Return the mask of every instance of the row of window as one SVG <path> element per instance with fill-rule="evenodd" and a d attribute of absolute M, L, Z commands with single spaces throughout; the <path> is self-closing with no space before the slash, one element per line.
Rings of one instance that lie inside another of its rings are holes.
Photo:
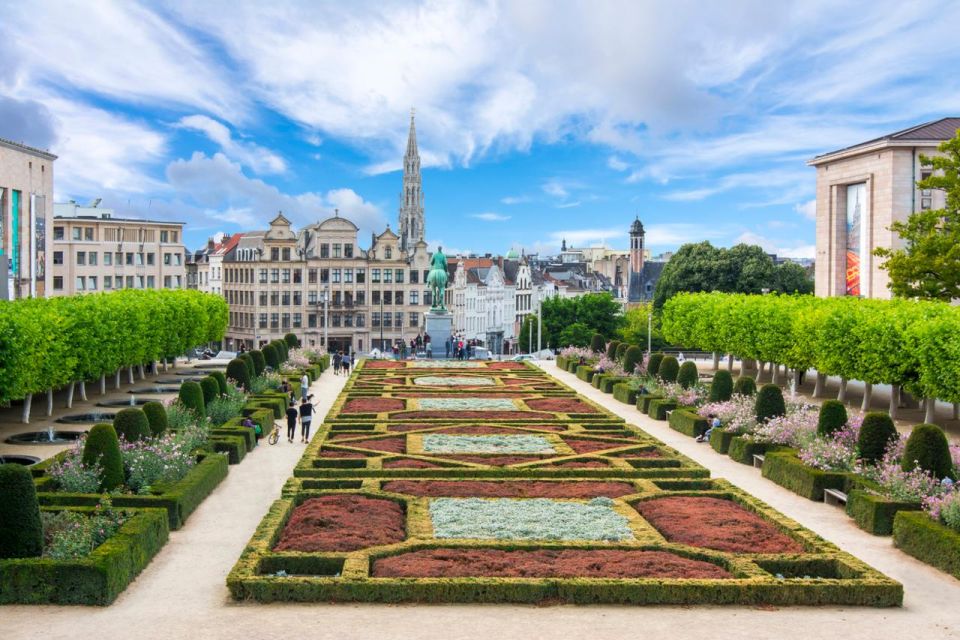
<path fill-rule="evenodd" d="M 257 315 L 257 326 L 253 325 L 254 314 L 239 312 L 230 312 L 230 326 L 237 328 L 278 329 L 299 328 L 303 326 L 303 313 L 261 313 Z M 329 314 L 330 326 L 334 328 L 349 327 L 365 328 L 366 324 L 366 313 L 344 313 L 336 312 Z M 373 312 L 371 316 L 371 328 L 394 328 L 401 329 L 404 325 L 404 312 L 385 313 Z M 322 328 L 326 326 L 324 314 L 308 313 L 306 319 L 308 328 Z M 416 312 L 408 312 L 407 317 L 407 327 L 419 327 L 420 314 Z"/>
<path fill-rule="evenodd" d="M 111 276 L 107 275 L 102 278 L 103 291 L 126 288 L 131 289 L 156 288 L 155 276 L 125 276 Z M 76 276 L 75 281 L 75 290 L 80 291 L 98 291 L 98 276 Z M 164 276 L 163 283 L 164 288 L 182 288 L 182 276 Z M 64 290 L 64 281 L 63 276 L 53 276 L 53 290 L 58 291 Z"/>
<path fill-rule="evenodd" d="M 259 306 L 302 306 L 304 297 L 302 291 L 259 291 L 257 295 Z M 419 305 L 421 299 L 419 291 L 412 291 L 406 296 L 404 291 L 371 291 L 371 305 L 392 305 L 403 306 L 405 297 L 408 305 Z M 334 291 L 329 301 L 332 307 L 347 306 L 362 306 L 366 304 L 366 291 L 350 292 Z M 229 305 L 253 305 L 254 292 L 248 291 L 227 290 L 225 297 Z M 311 305 L 322 304 L 322 300 L 319 296 L 317 291 L 308 291 L 306 297 L 306 304 Z M 430 291 L 424 291 L 423 300 L 425 305 L 431 304 L 431 295 Z"/>
<path fill-rule="evenodd" d="M 155 230 L 130 227 L 106 227 L 104 231 L 104 241 L 111 242 L 154 242 L 156 237 Z M 71 241 L 97 241 L 96 227 L 89 227 L 71 226 Z M 160 243 L 177 243 L 179 238 L 179 232 L 175 230 L 160 230 Z M 57 225 L 53 229 L 53 240 L 65 241 L 65 227 Z"/>
<path fill-rule="evenodd" d="M 324 284 L 331 283 L 362 284 L 366 283 L 366 268 L 310 268 L 306 269 L 307 283 L 312 284 L 320 283 Z M 259 284 L 276 283 L 288 283 L 299 284 L 303 282 L 303 268 L 262 268 L 257 271 Z M 406 269 L 391 269 L 371 268 L 370 273 L 370 282 L 376 284 L 403 284 L 408 276 Z M 227 268 L 225 274 L 227 283 L 253 283 L 253 269 L 245 268 Z M 409 284 L 420 284 L 420 270 L 409 270 Z M 427 281 L 428 270 L 423 270 L 423 282 Z"/>
<path fill-rule="evenodd" d="M 132 266 L 155 265 L 155 254 L 151 252 L 103 252 L 102 261 L 103 266 L 123 265 Z M 95 251 L 77 251 L 75 255 L 75 264 L 79 266 L 97 266 L 99 253 Z M 182 266 L 182 255 L 178 253 L 163 253 L 163 264 L 169 266 Z M 53 251 L 53 265 L 64 265 L 64 251 Z"/>

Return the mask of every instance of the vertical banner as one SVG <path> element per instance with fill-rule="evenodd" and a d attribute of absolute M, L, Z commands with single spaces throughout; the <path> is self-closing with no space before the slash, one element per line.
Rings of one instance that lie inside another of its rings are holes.
<path fill-rule="evenodd" d="M 14 281 L 18 281 L 19 277 L 20 259 L 19 236 L 20 216 L 20 206 L 21 192 L 17 190 L 12 190 L 11 207 L 11 240 L 10 244 L 11 260 L 11 271 L 10 276 Z"/>
<path fill-rule="evenodd" d="M 44 297 L 47 293 L 43 284 L 45 280 L 46 252 L 46 207 L 45 196 L 32 195 L 32 216 L 33 220 L 31 244 L 31 261 L 32 265 L 31 282 L 31 295 L 37 296 L 37 283 L 41 284 L 41 293 Z"/>
<path fill-rule="evenodd" d="M 5 300 L 9 299 L 8 277 L 9 271 L 9 264 L 5 244 L 7 236 L 6 230 L 7 214 L 7 204 L 9 196 L 9 190 L 0 186 L 0 300 Z"/>
<path fill-rule="evenodd" d="M 861 272 L 863 233 L 863 217 L 865 213 L 866 183 L 847 185 L 846 204 L 846 294 L 853 296 L 861 296 Z"/>

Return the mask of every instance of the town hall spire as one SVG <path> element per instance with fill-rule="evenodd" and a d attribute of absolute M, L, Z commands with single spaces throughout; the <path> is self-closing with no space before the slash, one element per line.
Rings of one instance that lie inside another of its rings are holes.
<path fill-rule="evenodd" d="M 422 181 L 420 166 L 420 158 L 417 145 L 414 117 L 414 109 L 411 109 L 409 134 L 403 166 L 403 176 L 402 191 L 400 195 L 399 222 L 401 249 L 411 251 L 418 242 L 424 240 L 425 232 Z"/>

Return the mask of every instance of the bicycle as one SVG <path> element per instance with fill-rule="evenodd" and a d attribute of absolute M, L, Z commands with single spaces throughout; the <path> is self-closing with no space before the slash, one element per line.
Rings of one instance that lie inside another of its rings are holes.
<path fill-rule="evenodd" d="M 279 441 L 280 435 L 280 427 L 278 423 L 274 421 L 273 429 L 269 435 L 267 439 L 270 445 L 275 445 Z"/>

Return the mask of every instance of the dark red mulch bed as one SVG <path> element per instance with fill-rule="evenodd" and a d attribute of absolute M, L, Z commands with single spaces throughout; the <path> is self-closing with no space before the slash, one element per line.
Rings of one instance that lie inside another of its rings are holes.
<path fill-rule="evenodd" d="M 407 380 L 403 378 L 384 378 L 381 382 L 384 384 L 405 385 Z"/>
<path fill-rule="evenodd" d="M 274 550 L 279 551 L 302 551 L 307 552 L 330 551 L 351 551 L 379 545 L 396 543 L 405 540 L 405 516 L 401 505 L 393 501 L 348 494 L 336 494 L 309 499 L 295 508 Z"/>
<path fill-rule="evenodd" d="M 348 446 L 392 453 L 406 453 L 406 437 L 402 436 L 385 438 L 360 440 L 344 443 L 344 446 Z"/>
<path fill-rule="evenodd" d="M 571 498 L 618 497 L 638 492 L 634 486 L 626 482 L 583 481 L 579 482 L 513 481 L 494 482 L 488 481 L 431 481 L 397 480 L 383 483 L 382 490 L 416 496 L 443 497 L 508 497 L 531 498 Z"/>
<path fill-rule="evenodd" d="M 528 434 L 529 432 L 522 429 L 507 427 L 477 426 L 452 427 L 435 431 L 434 433 L 447 434 L 481 435 L 504 434 Z"/>
<path fill-rule="evenodd" d="M 501 466 L 529 462 L 535 462 L 544 458 L 542 456 L 500 455 L 491 455 L 487 456 L 481 455 L 443 455 L 443 459 L 448 459 L 466 462 L 496 466 Z"/>
<path fill-rule="evenodd" d="M 387 427 L 388 431 L 393 432 L 405 432 L 432 428 L 437 426 L 435 425 L 410 423 L 412 424 L 388 424 Z"/>
<path fill-rule="evenodd" d="M 723 568 L 713 564 L 660 551 L 620 550 L 554 550 L 508 551 L 493 549 L 427 549 L 380 559 L 373 562 L 372 577 L 503 577 L 558 578 L 651 578 L 674 579 L 730 579 L 734 577 Z"/>
<path fill-rule="evenodd" d="M 343 440 L 349 438 L 355 438 L 362 437 L 369 434 L 354 432 L 356 433 L 331 433 L 326 440 L 331 441 L 338 441 Z"/>
<path fill-rule="evenodd" d="M 564 442 L 570 446 L 575 452 L 580 454 L 615 448 L 620 446 L 624 446 L 631 443 L 627 442 L 609 442 L 593 440 L 576 439 L 565 437 Z"/>
<path fill-rule="evenodd" d="M 507 411 L 460 411 L 438 410 L 436 411 L 411 411 L 393 414 L 390 418 L 395 420 L 412 419 L 474 419 L 497 420 L 549 420 L 555 416 L 537 412 Z"/>
<path fill-rule="evenodd" d="M 805 550 L 802 545 L 785 534 L 758 515 L 747 510 L 732 501 L 710 497 L 687 497 L 677 496 L 644 501 L 634 505 L 637 511 L 670 542 L 730 552 L 755 553 L 800 553 Z"/>
<path fill-rule="evenodd" d="M 662 454 L 657 450 L 636 450 L 634 451 L 630 451 L 612 454 L 608 454 L 609 457 L 626 458 L 661 458 Z"/>
<path fill-rule="evenodd" d="M 596 413 L 596 409 L 592 406 L 575 398 L 559 397 L 554 398 L 537 398 L 524 401 L 531 410 L 558 412 L 561 413 Z"/>
<path fill-rule="evenodd" d="M 581 461 L 573 461 L 561 462 L 548 465 L 549 467 L 564 468 L 605 468 L 610 466 L 610 463 L 600 460 L 585 460 Z"/>
<path fill-rule="evenodd" d="M 517 370 L 526 369 L 526 366 L 522 363 L 516 362 L 487 362 L 487 368 L 497 370 Z"/>
<path fill-rule="evenodd" d="M 406 363 L 388 360 L 368 360 L 363 367 L 366 369 L 389 369 L 406 368 Z"/>
<path fill-rule="evenodd" d="M 402 399 L 390 398 L 366 397 L 364 398 L 355 398 L 347 402 L 340 413 L 375 413 L 387 411 L 395 411 L 405 409 L 405 403 Z"/>
<path fill-rule="evenodd" d="M 499 399 L 523 399 L 519 394 L 523 391 L 492 391 L 481 395 L 465 396 L 458 395 L 463 392 L 475 392 L 493 388 L 488 386 L 487 387 L 472 385 L 471 386 L 443 387 L 428 391 L 401 391 L 393 392 L 395 397 L 416 399 L 419 398 L 427 398 L 448 397 L 454 395 L 459 399 L 488 399 L 492 398 Z"/>
<path fill-rule="evenodd" d="M 367 457 L 367 454 L 358 452 L 322 449 L 319 455 L 320 458 L 346 458 L 350 459 L 355 458 L 363 458 Z"/>
<path fill-rule="evenodd" d="M 416 459 L 404 458 L 384 461 L 382 464 L 382 468 L 387 469 L 399 469 L 408 468 L 417 469 L 442 468 L 441 465 L 436 464 L 426 461 Z"/>

